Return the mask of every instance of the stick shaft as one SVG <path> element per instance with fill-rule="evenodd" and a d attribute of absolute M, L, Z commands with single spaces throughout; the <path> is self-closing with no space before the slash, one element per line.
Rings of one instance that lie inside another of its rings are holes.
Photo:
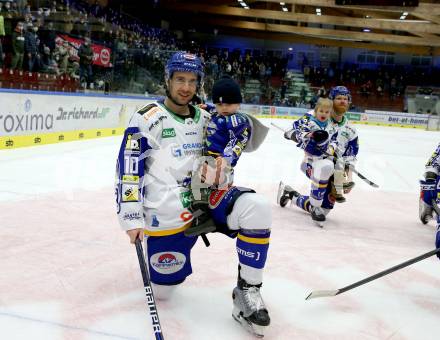
<path fill-rule="evenodd" d="M 402 263 L 380 272 L 364 279 L 342 288 L 338 290 L 338 294 L 340 294 L 357 287 L 372 281 L 389 274 L 393 272 L 401 269 L 439 253 L 440 251 L 440 247 L 431 251 L 409 260 Z"/>
<path fill-rule="evenodd" d="M 146 295 L 147 299 L 148 307 L 151 319 L 153 329 L 156 340 L 164 340 L 158 314 L 153 292 L 149 275 L 145 260 L 142 244 L 140 239 L 136 239 L 135 244 L 138 258 Z"/>

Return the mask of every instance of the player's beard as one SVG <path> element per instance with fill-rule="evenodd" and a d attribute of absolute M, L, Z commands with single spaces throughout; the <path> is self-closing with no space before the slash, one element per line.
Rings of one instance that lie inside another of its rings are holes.
<path fill-rule="evenodd" d="M 334 114 L 339 117 L 344 115 L 348 110 L 348 105 L 336 105 L 334 108 Z"/>

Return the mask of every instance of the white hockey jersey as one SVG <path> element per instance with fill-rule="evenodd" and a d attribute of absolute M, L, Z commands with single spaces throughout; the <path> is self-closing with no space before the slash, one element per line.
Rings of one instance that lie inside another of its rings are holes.
<path fill-rule="evenodd" d="M 145 228 L 147 234 L 155 236 L 171 235 L 184 230 L 192 219 L 192 215 L 188 209 L 192 199 L 190 187 L 192 170 L 195 160 L 203 154 L 203 135 L 205 126 L 210 117 L 209 113 L 194 106 L 189 107 L 195 115 L 184 119 L 167 109 L 162 102 L 155 102 L 144 107 L 133 115 L 125 132 L 117 164 L 117 182 L 116 189 L 118 216 L 122 229 L 127 230 L 138 228 Z"/>

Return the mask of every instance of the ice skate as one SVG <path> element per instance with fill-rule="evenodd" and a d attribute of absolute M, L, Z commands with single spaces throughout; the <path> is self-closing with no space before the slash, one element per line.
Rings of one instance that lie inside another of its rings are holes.
<path fill-rule="evenodd" d="M 288 185 L 286 185 L 281 181 L 279 185 L 277 197 L 277 202 L 281 207 L 285 207 L 287 205 L 288 201 L 293 199 L 293 197 L 298 197 L 300 194 Z"/>
<path fill-rule="evenodd" d="M 270 317 L 260 294 L 260 289 L 261 285 L 248 285 L 245 280 L 239 278 L 238 280 L 237 287 L 234 288 L 232 296 L 233 300 L 233 306 L 232 317 L 244 327 L 248 331 L 254 335 L 261 338 L 264 337 L 264 333 L 270 322 Z"/>
<path fill-rule="evenodd" d="M 311 215 L 312 219 L 317 225 L 318 226 L 322 228 L 323 226 L 323 222 L 325 222 L 326 218 L 323 209 L 320 207 L 313 207 L 312 205 L 311 211 Z"/>
<path fill-rule="evenodd" d="M 346 198 L 341 194 L 336 194 L 335 197 L 335 201 L 338 203 L 342 203 L 346 202 Z"/>

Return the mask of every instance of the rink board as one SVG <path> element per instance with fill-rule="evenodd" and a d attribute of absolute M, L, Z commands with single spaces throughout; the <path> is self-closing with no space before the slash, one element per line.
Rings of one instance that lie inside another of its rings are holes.
<path fill-rule="evenodd" d="M 112 96 L 98 94 L 68 93 L 15 90 L 0 90 L 0 100 L 2 104 L 0 111 L 0 149 L 12 149 L 23 147 L 57 143 L 110 136 L 121 134 L 128 121 L 129 117 L 141 107 L 158 99 L 150 97 Z M 347 118 L 355 124 L 359 124 L 422 129 L 427 129 L 430 121 L 430 115 L 424 115 L 394 112 L 368 111 L 364 113 L 346 113 Z M 281 107 L 243 104 L 240 109 L 246 113 L 261 118 L 297 119 L 306 113 L 309 109 L 293 107 Z"/>

